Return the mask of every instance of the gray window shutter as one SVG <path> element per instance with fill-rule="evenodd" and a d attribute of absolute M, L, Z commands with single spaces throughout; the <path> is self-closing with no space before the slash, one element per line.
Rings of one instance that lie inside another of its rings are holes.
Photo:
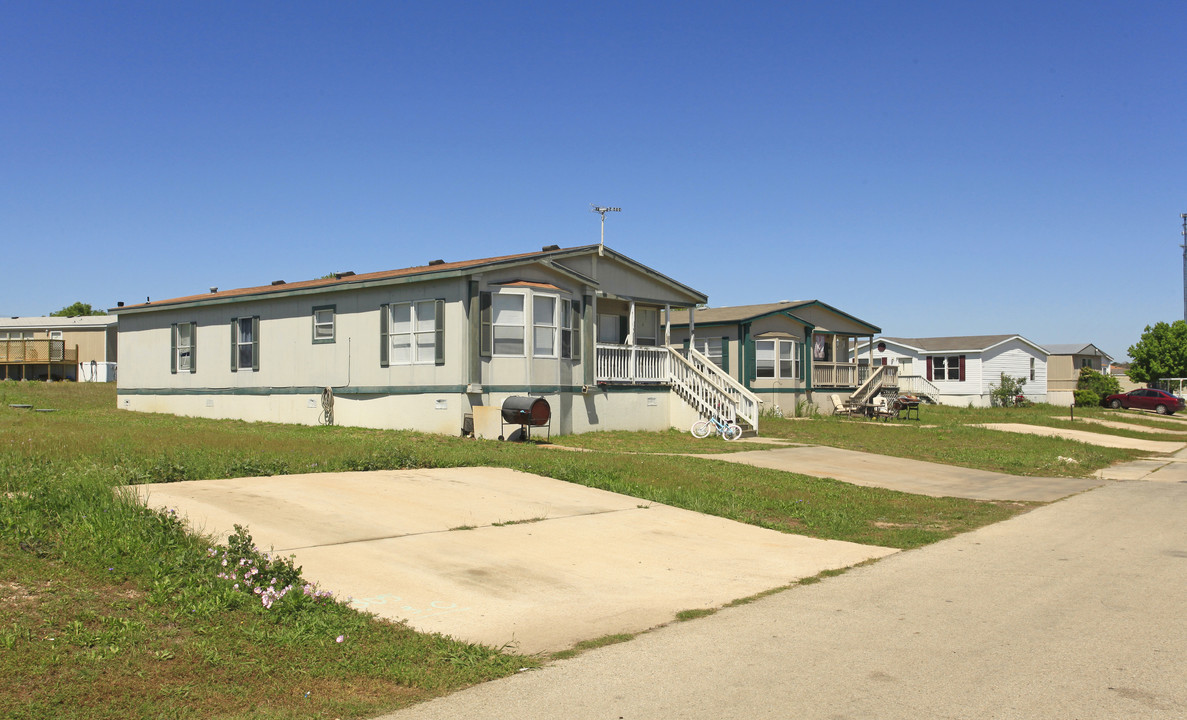
<path fill-rule="evenodd" d="M 721 337 L 722 351 L 722 369 L 727 375 L 729 372 L 729 337 Z"/>
<path fill-rule="evenodd" d="M 442 298 L 435 300 L 435 308 L 434 312 L 435 316 L 435 365 L 440 366 L 445 364 L 444 325 L 445 320 L 444 315 L 445 302 Z"/>
<path fill-rule="evenodd" d="M 481 357 L 491 357 L 493 347 L 492 324 L 493 313 L 492 308 L 492 292 L 482 292 L 480 295 L 480 346 L 479 353 Z"/>
<path fill-rule="evenodd" d="M 197 323 L 193 321 L 190 325 L 190 373 L 196 373 L 196 357 Z"/>
<path fill-rule="evenodd" d="M 238 318 L 231 318 L 231 371 L 233 372 L 238 369 L 238 355 L 237 351 L 238 339 Z"/>
<path fill-rule="evenodd" d="M 382 304 L 380 307 L 380 367 L 389 367 L 390 338 L 389 323 L 389 318 L 390 304 Z"/>
<path fill-rule="evenodd" d="M 582 343 L 581 333 L 582 323 L 582 304 L 580 300 L 575 299 L 571 301 L 571 339 L 570 343 L 571 357 L 574 360 L 580 360 Z"/>
<path fill-rule="evenodd" d="M 260 324 L 260 320 L 259 316 L 253 316 L 252 321 L 252 371 L 258 371 L 260 366 L 259 348 L 260 342 L 259 332 Z"/>
<path fill-rule="evenodd" d="M 178 325 L 175 323 L 171 325 L 171 349 L 170 366 L 172 375 L 177 373 L 177 347 Z"/>

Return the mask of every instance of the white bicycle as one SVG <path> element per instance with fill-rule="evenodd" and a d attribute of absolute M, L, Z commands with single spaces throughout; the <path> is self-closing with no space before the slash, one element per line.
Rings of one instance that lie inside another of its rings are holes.
<path fill-rule="evenodd" d="M 735 423 L 724 421 L 716 417 L 709 419 L 705 419 L 699 420 L 692 425 L 690 434 L 699 439 L 705 438 L 714 433 L 719 434 L 724 440 L 735 440 L 742 436 L 743 431 L 741 427 Z"/>

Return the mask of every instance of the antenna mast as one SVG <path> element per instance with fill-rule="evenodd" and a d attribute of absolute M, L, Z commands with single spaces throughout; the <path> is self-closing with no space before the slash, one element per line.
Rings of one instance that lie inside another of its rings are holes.
<path fill-rule="evenodd" d="M 1184 320 L 1187 321 L 1187 213 L 1183 213 L 1181 217 L 1183 224 L 1182 234 L 1184 238 L 1184 244 L 1180 246 L 1184 249 L 1183 259 L 1184 265 Z"/>
<path fill-rule="evenodd" d="M 601 233 L 600 248 L 604 246 L 604 232 L 605 214 L 608 212 L 621 212 L 621 208 L 615 207 L 604 207 L 591 204 L 591 211 L 601 214 Z M 1187 249 L 1185 249 L 1185 283 L 1187 283 Z M 1185 319 L 1187 319 L 1187 285 L 1185 285 Z M 1187 228 L 1187 220 L 1185 220 L 1185 228 Z"/>

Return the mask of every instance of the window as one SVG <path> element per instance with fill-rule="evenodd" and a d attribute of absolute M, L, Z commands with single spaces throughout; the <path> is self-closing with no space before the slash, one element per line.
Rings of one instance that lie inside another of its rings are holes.
<path fill-rule="evenodd" d="M 937 356 L 932 358 L 932 379 L 940 381 L 945 380 L 956 381 L 963 380 L 962 373 L 964 356 Z"/>
<path fill-rule="evenodd" d="M 725 369 L 723 351 L 725 338 L 697 338 L 694 343 L 694 349 L 707 357 L 719 367 Z"/>
<path fill-rule="evenodd" d="M 817 361 L 827 362 L 831 362 L 833 357 L 832 352 L 832 345 L 831 338 L 817 333 L 813 338 L 813 359 Z"/>
<path fill-rule="evenodd" d="M 1029 377 L 1030 381 L 1034 381 L 1036 376 L 1036 362 L 1035 358 L 1030 358 Z"/>
<path fill-rule="evenodd" d="M 234 318 L 231 322 L 231 367 L 232 371 L 247 369 L 259 371 L 259 316 L 254 317 Z"/>
<path fill-rule="evenodd" d="M 525 296 L 521 294 L 495 293 L 492 304 L 493 310 L 492 328 L 493 336 L 493 354 L 499 356 L 523 356 L 525 352 L 525 319 L 524 306 Z"/>
<path fill-rule="evenodd" d="M 1086 368 L 1094 369 L 1093 362 L 1093 358 L 1081 358 L 1081 368 L 1088 367 Z M 1032 365 L 1033 365 L 1035 359 L 1031 359 Z"/>
<path fill-rule="evenodd" d="M 533 300 L 533 355 L 539 357 L 557 357 L 557 298 L 552 296 L 534 295 Z"/>
<path fill-rule="evenodd" d="M 333 343 L 335 339 L 335 319 L 336 305 L 318 306 L 312 309 L 312 319 L 313 331 L 312 340 L 313 344 Z"/>
<path fill-rule="evenodd" d="M 171 373 L 186 372 L 192 373 L 196 372 L 196 323 L 178 323 L 171 326 L 172 339 L 171 358 Z"/>
<path fill-rule="evenodd" d="M 763 378 L 794 379 L 799 377 L 799 363 L 795 351 L 795 343 L 791 340 L 757 340 L 755 344 L 756 354 L 756 377 Z"/>
<path fill-rule="evenodd" d="M 597 319 L 597 340 L 599 343 L 612 344 L 621 344 L 626 340 L 622 330 L 624 324 L 620 316 L 612 314 L 599 313 Z"/>
<path fill-rule="evenodd" d="M 63 331 L 59 330 L 51 330 L 48 334 L 50 340 L 63 340 Z"/>
<path fill-rule="evenodd" d="M 636 308 L 635 315 L 635 345 L 654 346 L 658 345 L 659 310 L 652 308 Z"/>
<path fill-rule="evenodd" d="M 443 364 L 443 299 L 390 304 L 381 314 L 390 316 L 388 326 L 390 336 L 383 340 L 390 345 L 388 359 L 391 364 L 401 365 L 414 364 Z M 381 356 L 381 365 L 388 365 Z"/>

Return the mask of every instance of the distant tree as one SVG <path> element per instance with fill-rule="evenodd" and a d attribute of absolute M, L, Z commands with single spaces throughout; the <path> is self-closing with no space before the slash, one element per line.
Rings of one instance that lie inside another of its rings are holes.
<path fill-rule="evenodd" d="M 51 317 L 99 316 L 107 315 L 105 311 L 93 309 L 89 303 L 76 302 L 50 314 Z"/>
<path fill-rule="evenodd" d="M 1171 323 L 1159 322 L 1152 326 L 1147 326 L 1138 342 L 1127 350 L 1132 360 L 1128 374 L 1133 382 L 1149 384 L 1164 378 L 1187 377 L 1187 322 L 1180 320 Z"/>

